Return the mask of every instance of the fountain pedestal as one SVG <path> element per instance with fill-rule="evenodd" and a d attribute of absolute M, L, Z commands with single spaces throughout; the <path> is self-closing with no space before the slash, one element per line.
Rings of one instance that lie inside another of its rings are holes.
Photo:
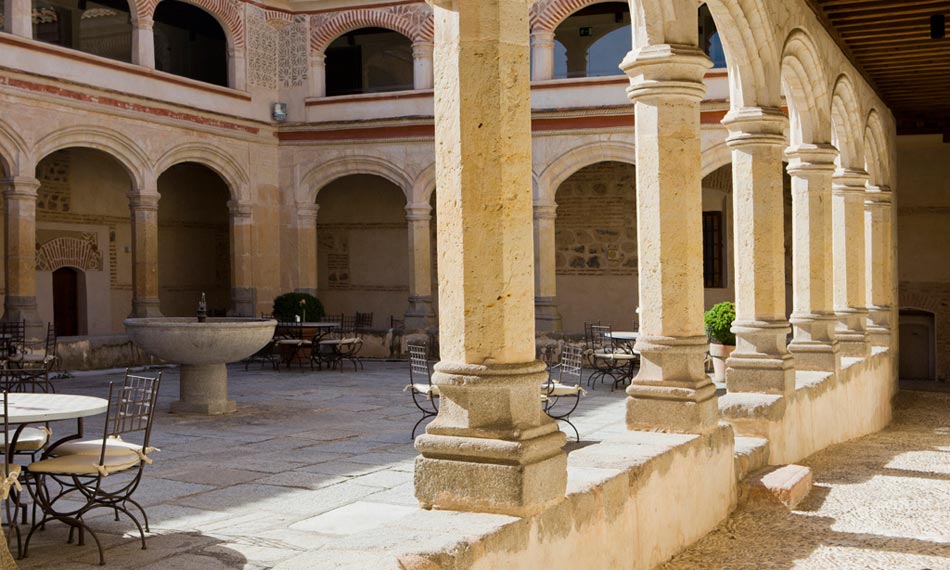
<path fill-rule="evenodd" d="M 181 364 L 180 399 L 172 404 L 171 409 L 175 414 L 223 415 L 236 411 L 236 401 L 228 399 L 226 363 L 239 361 L 257 352 L 271 340 L 277 321 L 265 319 L 210 318 L 204 323 L 192 318 L 145 318 L 125 320 L 126 329 L 132 342 L 148 353 L 169 362 Z"/>

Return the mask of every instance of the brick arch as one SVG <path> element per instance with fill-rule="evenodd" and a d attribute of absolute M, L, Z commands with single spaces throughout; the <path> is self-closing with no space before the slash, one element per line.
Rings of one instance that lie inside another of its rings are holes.
<path fill-rule="evenodd" d="M 941 313 L 941 303 L 936 299 L 927 295 L 917 292 L 902 290 L 899 295 L 899 309 L 913 309 L 922 310 L 936 315 Z"/>
<path fill-rule="evenodd" d="M 373 27 L 388 29 L 401 34 L 413 41 L 424 40 L 418 32 L 418 28 L 405 13 L 394 10 L 364 9 L 344 11 L 332 16 L 325 20 L 321 21 L 314 19 L 310 45 L 313 53 L 323 53 L 332 41 L 348 32 L 362 28 Z"/>
<path fill-rule="evenodd" d="M 626 3 L 621 0 L 539 0 L 531 10 L 531 31 L 546 31 L 553 32 L 563 21 L 576 12 L 591 5 L 602 3 L 615 2 Z"/>
<path fill-rule="evenodd" d="M 228 38 L 228 44 L 231 49 L 242 49 L 245 44 L 245 25 L 241 5 L 231 0 L 178 0 L 193 5 L 207 12 L 217 20 L 224 30 Z M 156 9 L 161 0 L 135 0 L 129 4 L 133 5 L 133 18 L 153 18 Z"/>

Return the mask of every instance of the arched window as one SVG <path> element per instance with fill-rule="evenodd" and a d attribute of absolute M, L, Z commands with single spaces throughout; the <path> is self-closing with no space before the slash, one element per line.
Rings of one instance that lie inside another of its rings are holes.
<path fill-rule="evenodd" d="M 215 18 L 200 8 L 175 0 L 162 0 L 158 5 L 154 17 L 155 55 L 156 69 L 200 81 L 228 87 L 227 37 L 221 26 Z"/>
<path fill-rule="evenodd" d="M 710 11 L 706 4 L 702 4 L 699 9 L 699 39 L 700 45 L 712 61 L 714 68 L 725 68 L 726 64 L 725 55 L 721 39 Z"/>
<path fill-rule="evenodd" d="M 619 65 L 632 47 L 629 6 L 626 2 L 608 2 L 591 5 L 571 15 L 556 28 L 555 34 L 554 79 L 622 75 Z"/>
<path fill-rule="evenodd" d="M 326 82 L 327 96 L 408 90 L 413 89 L 413 57 L 411 41 L 399 33 L 380 28 L 364 28 L 347 33 L 333 41 L 326 49 Z"/>
<path fill-rule="evenodd" d="M 131 45 L 132 31 L 130 11 L 126 0 L 37 0 L 32 3 L 32 16 L 33 38 L 39 41 L 53 44 L 120 61 L 131 62 Z"/>

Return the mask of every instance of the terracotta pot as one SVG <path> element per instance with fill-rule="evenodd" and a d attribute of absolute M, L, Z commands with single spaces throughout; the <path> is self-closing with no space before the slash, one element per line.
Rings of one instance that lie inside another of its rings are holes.
<path fill-rule="evenodd" d="M 725 381 L 726 360 L 737 347 L 730 345 L 725 345 L 717 343 L 710 343 L 709 348 L 710 354 L 713 360 L 714 376 L 716 382 L 721 383 Z"/>

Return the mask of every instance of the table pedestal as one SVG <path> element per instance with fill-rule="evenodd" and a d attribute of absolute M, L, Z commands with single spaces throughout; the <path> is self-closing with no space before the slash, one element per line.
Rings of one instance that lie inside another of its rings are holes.
<path fill-rule="evenodd" d="M 236 412 L 236 401 L 228 399 L 227 386 L 227 368 L 225 364 L 213 364 L 211 365 L 180 365 L 180 400 L 172 403 L 171 412 L 181 414 L 220 415 Z"/>

